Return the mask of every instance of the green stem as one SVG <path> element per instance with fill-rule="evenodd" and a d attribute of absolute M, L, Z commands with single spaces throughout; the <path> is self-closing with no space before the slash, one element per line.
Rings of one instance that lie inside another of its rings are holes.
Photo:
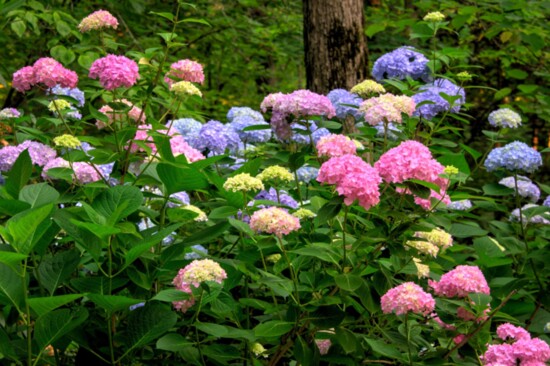
<path fill-rule="evenodd" d="M 407 341 L 407 345 L 409 361 L 409 365 L 413 365 L 412 359 L 412 355 L 410 341 L 410 332 L 408 318 L 409 313 L 407 312 L 405 315 L 405 328 Z"/>
<path fill-rule="evenodd" d="M 282 253 L 284 258 L 288 265 L 292 280 L 294 289 L 294 296 L 290 295 L 296 303 L 297 305 L 301 306 L 300 301 L 298 290 L 298 281 L 296 273 L 291 262 L 285 249 L 281 238 L 277 237 L 278 242 Z"/>
<path fill-rule="evenodd" d="M 344 215 L 344 219 L 342 227 L 342 239 L 343 257 L 342 270 L 344 273 L 346 264 L 347 258 L 346 237 L 346 231 L 347 219 L 349 210 L 349 206 L 345 205 Z"/>

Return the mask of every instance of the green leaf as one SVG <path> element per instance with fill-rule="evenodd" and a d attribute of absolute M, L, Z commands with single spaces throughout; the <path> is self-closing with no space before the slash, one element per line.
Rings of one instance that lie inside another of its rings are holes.
<path fill-rule="evenodd" d="M 337 305 L 329 305 L 327 306 L 321 306 L 316 310 L 309 315 L 308 319 L 315 325 L 320 328 L 325 329 L 332 328 L 337 326 L 344 320 L 345 314 Z"/>
<path fill-rule="evenodd" d="M 113 225 L 137 210 L 143 204 L 143 195 L 139 188 L 132 186 L 114 186 L 103 192 L 94 199 L 92 206 L 97 212 L 107 218 L 110 225 Z"/>
<path fill-rule="evenodd" d="M 313 344 L 309 344 L 299 335 L 294 344 L 294 356 L 299 364 L 304 365 L 310 365 L 319 364 L 314 362 L 313 357 L 314 357 Z"/>
<path fill-rule="evenodd" d="M 386 29 L 386 25 L 381 23 L 373 23 L 368 26 L 365 31 L 365 34 L 370 38 L 376 34 L 382 32 Z"/>
<path fill-rule="evenodd" d="M 164 18 L 170 20 L 172 23 L 174 19 L 174 15 L 172 13 L 164 12 L 156 12 L 150 11 L 149 14 L 153 14 Z"/>
<path fill-rule="evenodd" d="M 364 338 L 375 354 L 378 354 L 391 359 L 396 359 L 402 361 L 406 361 L 405 357 L 401 353 L 398 348 L 394 345 L 388 344 L 378 340 L 366 338 Z"/>
<path fill-rule="evenodd" d="M 169 235 L 174 231 L 178 229 L 182 224 L 178 222 L 177 224 L 171 225 L 150 236 L 147 236 L 142 239 L 126 253 L 124 257 L 125 261 L 123 269 L 127 267 L 131 264 L 143 254 L 149 250 L 155 245 L 161 242 L 165 237 Z"/>
<path fill-rule="evenodd" d="M 217 238 L 227 231 L 230 226 L 228 222 L 223 222 L 223 221 L 219 223 L 197 232 L 196 232 L 185 239 L 183 243 L 174 245 L 172 245 L 164 250 L 162 254 L 162 260 L 166 262 L 184 256 L 183 248 L 190 245 L 200 244 L 211 241 Z"/>
<path fill-rule="evenodd" d="M 165 163 L 159 163 L 157 166 L 157 172 L 162 182 L 166 188 L 166 194 L 171 194 L 183 191 L 190 191 L 207 188 L 208 186 L 208 182 L 204 175 L 190 166 L 176 166 Z"/>
<path fill-rule="evenodd" d="M 492 196 L 509 196 L 514 194 L 514 190 L 512 189 L 496 183 L 488 183 L 490 184 L 485 184 L 482 188 L 485 195 Z"/>
<path fill-rule="evenodd" d="M 0 327 L 0 356 L 7 357 L 17 361 L 19 361 L 19 358 L 15 352 L 14 346 L 12 344 L 7 333 L 6 332 L 3 327 Z"/>
<path fill-rule="evenodd" d="M 338 275 L 334 278 L 337 285 L 343 290 L 347 291 L 352 292 L 359 288 L 362 284 L 363 282 L 362 278 L 356 275 L 350 274 L 341 274 L 339 275 Z"/>
<path fill-rule="evenodd" d="M 212 26 L 207 21 L 203 19 L 193 18 L 186 18 L 177 22 L 177 23 L 186 22 L 196 23 L 203 24 L 208 26 Z"/>
<path fill-rule="evenodd" d="M 55 23 L 56 29 L 61 36 L 65 37 L 70 34 L 72 29 L 66 22 L 62 21 L 56 21 Z"/>
<path fill-rule="evenodd" d="M 23 278 L 20 276 L 13 270 L 9 267 L 1 263 L 0 264 L 0 303 L 6 305 L 10 304 L 14 305 L 17 309 L 22 310 L 24 301 L 23 282 Z"/>
<path fill-rule="evenodd" d="M 174 352 L 180 352 L 183 348 L 188 347 L 193 345 L 195 343 L 187 340 L 181 335 L 176 333 L 168 333 L 159 339 L 156 344 L 157 349 L 169 351 Z"/>
<path fill-rule="evenodd" d="M 44 315 L 56 309 L 77 299 L 83 296 L 80 294 L 71 294 L 67 295 L 64 295 L 48 297 L 44 297 L 32 298 L 28 299 L 29 305 L 32 309 L 39 317 Z"/>
<path fill-rule="evenodd" d="M 76 269 L 80 262 L 80 255 L 77 249 L 73 249 L 65 252 L 57 253 L 56 255 L 43 258 L 38 267 L 38 277 L 42 286 L 52 295 L 55 291 Z"/>
<path fill-rule="evenodd" d="M 109 313 L 111 313 L 122 310 L 128 309 L 131 306 L 143 302 L 143 300 L 139 299 L 130 298 L 125 296 L 113 295 L 90 294 L 86 294 L 86 298 L 87 297 L 98 306 L 104 309 Z"/>
<path fill-rule="evenodd" d="M 319 226 L 338 215 L 342 207 L 343 201 L 343 197 L 336 197 L 321 207 L 318 212 L 317 216 L 314 220 L 316 226 Z"/>
<path fill-rule="evenodd" d="M 228 329 L 225 326 L 213 323 L 209 323 L 195 322 L 195 327 L 205 333 L 221 338 L 227 336 L 229 333 Z"/>
<path fill-rule="evenodd" d="M 26 24 L 23 20 L 18 17 L 13 20 L 12 20 L 10 25 L 11 29 L 15 32 L 18 37 L 21 38 L 24 34 L 26 30 Z"/>
<path fill-rule="evenodd" d="M 71 50 L 62 45 L 56 45 L 50 50 L 51 56 L 62 63 L 66 65 L 72 63 L 75 59 L 76 58 L 75 53 Z"/>
<path fill-rule="evenodd" d="M 450 232 L 451 235 L 458 238 L 465 238 L 475 236 L 482 236 L 487 234 L 488 232 L 482 229 L 475 223 L 464 224 L 458 223 L 454 223 L 456 224 L 452 224 Z"/>
<path fill-rule="evenodd" d="M 291 322 L 275 320 L 271 320 L 260 324 L 254 328 L 254 333 L 256 337 L 261 338 L 270 338 L 279 337 L 287 333 L 294 327 L 295 323 Z"/>
<path fill-rule="evenodd" d="M 345 328 L 337 327 L 335 331 L 335 338 L 337 342 L 343 349 L 346 354 L 350 353 L 355 352 L 358 347 L 357 339 L 354 333 Z"/>
<path fill-rule="evenodd" d="M 167 289 L 161 291 L 150 300 L 153 300 L 171 303 L 175 301 L 187 300 L 189 299 L 191 295 L 187 293 L 180 290 L 174 289 Z"/>
<path fill-rule="evenodd" d="M 528 74 L 528 73 L 523 70 L 519 69 L 509 69 L 511 70 L 507 70 L 506 72 L 509 77 L 522 80 L 527 78 Z"/>
<path fill-rule="evenodd" d="M 250 237 L 254 237 L 255 235 L 254 231 L 252 230 L 248 224 L 239 220 L 229 217 L 228 220 L 229 224 L 241 232 L 242 232 L 250 236 Z"/>
<path fill-rule="evenodd" d="M 17 214 L 30 208 L 30 206 L 28 203 L 17 200 L 8 199 L 1 199 L 0 202 L 0 213 L 10 216 L 13 216 Z"/>
<path fill-rule="evenodd" d="M 49 345 L 53 343 L 60 338 L 83 323 L 88 318 L 88 311 L 84 308 L 79 308 L 74 311 L 67 309 L 54 310 L 38 318 L 35 324 L 34 339 L 36 342 L 38 349 L 42 350 Z"/>
<path fill-rule="evenodd" d="M 29 154 L 27 150 L 20 153 L 11 170 L 10 170 L 8 178 L 6 180 L 5 187 L 7 192 L 13 197 L 18 197 L 19 193 L 21 189 L 28 181 L 31 175 L 33 166 L 32 161 Z"/>
<path fill-rule="evenodd" d="M 38 208 L 30 209 L 16 215 L 9 219 L 6 224 L 6 230 L 11 237 L 11 244 L 17 252 L 28 255 L 32 250 L 34 246 L 44 234 L 52 223 L 51 224 L 50 216 L 53 210 L 53 204 L 48 204 Z"/>
<path fill-rule="evenodd" d="M 23 187 L 19 193 L 19 200 L 30 204 L 32 208 L 35 208 L 47 204 L 52 203 L 56 203 L 60 195 L 55 189 L 46 183 L 39 183 Z"/>
<path fill-rule="evenodd" d="M 212 210 L 211 211 L 208 217 L 212 220 L 215 219 L 225 219 L 232 216 L 237 216 L 238 210 L 237 208 L 230 206 L 221 206 L 223 207 L 218 207 Z"/>
<path fill-rule="evenodd" d="M 7 265 L 11 268 L 17 273 L 22 273 L 21 262 L 23 260 L 27 258 L 27 255 L 10 251 L 8 251 L 0 250 L 0 263 L 3 263 Z"/>
<path fill-rule="evenodd" d="M 107 294 L 107 293 L 125 285 L 128 281 L 128 279 L 123 277 L 115 277 L 112 279 L 105 277 L 83 277 L 79 278 L 75 278 L 70 280 L 70 285 L 81 293 Z"/>
<path fill-rule="evenodd" d="M 501 89 L 497 92 L 496 92 L 494 96 L 494 100 L 496 101 L 500 100 L 509 95 L 512 91 L 512 89 L 507 87 L 502 89 Z"/>
<path fill-rule="evenodd" d="M 310 246 L 302 248 L 297 249 L 290 252 L 297 254 L 315 257 L 327 262 L 332 263 L 338 266 L 342 256 L 333 246 L 328 244 L 322 243 L 315 243 Z"/>

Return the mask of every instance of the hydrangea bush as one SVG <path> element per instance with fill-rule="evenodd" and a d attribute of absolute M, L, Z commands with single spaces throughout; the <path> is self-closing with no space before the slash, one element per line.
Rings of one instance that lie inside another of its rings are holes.
<path fill-rule="evenodd" d="M 324 96 L 304 89 L 267 95 L 260 106 L 232 106 L 225 121 L 195 119 L 200 109 L 204 71 L 199 60 L 176 60 L 170 51 L 181 45 L 174 31 L 184 19 L 170 13 L 157 14 L 172 23 L 172 31 L 160 34 L 165 47 L 124 54 L 108 34 L 120 25 L 114 15 L 100 9 L 80 22 L 81 48 L 94 47 L 102 52 L 83 69 L 74 71 L 53 58 L 40 58 L 13 74 L 12 87 L 42 107 L 31 111 L 8 108 L 0 111 L 0 120 L 12 129 L 0 151 L 0 362 L 7 365 L 78 364 L 85 361 L 113 365 L 297 365 L 374 363 L 400 365 L 544 365 L 549 359 L 550 298 L 549 289 L 550 187 L 537 179 L 544 156 L 508 131 L 521 125 L 521 116 L 505 106 L 491 114 L 486 152 L 454 143 L 463 122 L 477 119 L 467 115 L 467 79 L 459 66 L 435 71 L 429 62 L 451 64 L 454 59 L 406 45 L 375 60 L 371 80 L 363 81 L 349 91 L 337 89 Z M 435 11 L 419 21 L 436 35 L 438 30 L 449 26 L 444 14 Z M 492 175 L 493 183 L 478 186 L 479 174 Z"/>

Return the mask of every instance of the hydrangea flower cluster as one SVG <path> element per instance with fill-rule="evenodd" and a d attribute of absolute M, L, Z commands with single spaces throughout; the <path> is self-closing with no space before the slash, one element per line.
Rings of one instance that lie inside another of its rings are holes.
<path fill-rule="evenodd" d="M 218 121 L 212 120 L 202 126 L 198 134 L 193 136 L 188 139 L 190 145 L 201 152 L 210 152 L 211 154 L 218 155 L 224 154 L 225 150 L 236 151 L 239 147 L 241 141 L 238 135 L 234 130 Z"/>
<path fill-rule="evenodd" d="M 533 203 L 538 201 L 540 197 L 540 189 L 528 178 L 524 176 L 518 175 L 517 178 L 517 188 L 519 196 L 529 199 Z M 516 178 L 513 176 L 500 179 L 499 184 L 515 190 L 516 188 Z"/>
<path fill-rule="evenodd" d="M 167 127 L 171 126 L 171 128 L 177 131 L 181 135 L 189 142 L 193 138 L 190 136 L 195 136 L 199 134 L 203 124 L 196 120 L 191 118 L 184 118 L 172 121 L 169 121 L 166 125 Z"/>
<path fill-rule="evenodd" d="M 451 201 L 447 206 L 448 209 L 460 211 L 464 211 L 468 210 L 472 208 L 472 203 L 470 200 L 466 199 L 465 200 Z"/>
<path fill-rule="evenodd" d="M 309 184 L 311 180 L 316 180 L 317 177 L 319 172 L 319 169 L 315 167 L 305 165 L 297 169 L 296 173 L 298 178 L 298 181 L 303 183 L 305 184 Z"/>
<path fill-rule="evenodd" d="M 144 123 L 146 118 L 142 110 L 126 99 L 117 99 L 112 102 L 121 103 L 126 105 L 131 108 L 124 114 L 118 111 L 114 110 L 111 106 L 107 105 L 102 106 L 98 111 L 104 114 L 109 118 L 107 124 L 100 120 L 96 120 L 96 126 L 98 129 L 102 129 L 109 125 L 114 121 L 123 121 L 127 117 L 136 122 L 140 123 Z"/>
<path fill-rule="evenodd" d="M 547 196 L 543 203 L 544 206 L 550 207 L 550 195 L 548 196 Z"/>
<path fill-rule="evenodd" d="M 445 297 L 450 298 L 456 297 L 461 298 L 466 298 L 469 293 L 477 293 L 488 294 L 490 293 L 490 289 L 486 280 L 482 272 L 477 266 L 459 265 L 454 269 L 441 276 L 440 281 L 429 280 L 428 283 L 433 290 L 435 294 Z"/>
<path fill-rule="evenodd" d="M 380 84 L 373 80 L 365 80 L 351 88 L 351 92 L 356 94 L 363 98 L 367 98 L 375 94 L 379 94 L 386 93 L 385 88 Z"/>
<path fill-rule="evenodd" d="M 374 126 L 382 122 L 387 123 L 402 123 L 402 113 L 410 116 L 414 113 L 416 106 L 414 100 L 406 96 L 396 96 L 390 93 L 386 93 L 378 97 L 374 97 L 366 100 L 361 104 L 359 109 L 364 115 L 365 121 L 372 126 Z"/>
<path fill-rule="evenodd" d="M 93 79 L 98 79 L 103 87 L 107 90 L 113 90 L 120 87 L 130 87 L 136 83 L 139 78 L 139 69 L 136 62 L 124 56 L 119 56 L 110 54 L 102 58 L 95 60 L 92 64 L 89 71 L 89 77 Z"/>
<path fill-rule="evenodd" d="M 280 238 L 284 235 L 288 235 L 290 233 L 299 229 L 300 227 L 300 221 L 297 217 L 293 216 L 283 209 L 273 206 L 268 208 L 264 208 L 257 211 L 251 216 L 249 224 L 252 230 L 275 235 Z"/>
<path fill-rule="evenodd" d="M 447 111 L 458 113 L 465 102 L 465 93 L 464 88 L 458 86 L 446 79 L 436 79 L 432 84 L 428 84 L 419 88 L 420 92 L 412 96 L 412 98 L 417 105 L 423 102 L 428 101 L 432 103 L 422 105 L 417 107 L 414 115 L 430 120 L 438 114 Z M 442 97 L 441 92 L 452 97 L 460 97 L 450 104 L 446 99 Z"/>
<path fill-rule="evenodd" d="M 242 173 L 227 179 L 223 186 L 224 189 L 229 191 L 236 192 L 241 192 L 258 191 L 264 189 L 264 185 L 260 179 L 253 177 L 248 173 Z"/>
<path fill-rule="evenodd" d="M 103 10 L 99 10 L 92 13 L 83 19 L 78 26 L 78 29 L 83 33 L 88 32 L 92 30 L 100 30 L 104 29 L 109 28 L 117 29 L 118 25 L 118 21 L 110 12 Z"/>
<path fill-rule="evenodd" d="M 411 47 L 401 47 L 382 56 L 376 60 L 373 66 L 372 73 L 373 78 L 378 81 L 395 78 L 400 79 L 404 79 L 407 77 L 417 80 L 418 79 L 427 79 L 429 76 L 428 59 L 423 55 Z"/>
<path fill-rule="evenodd" d="M 9 171 L 19 156 L 22 151 L 27 150 L 33 163 L 34 164 L 42 167 L 52 160 L 56 158 L 57 154 L 55 150 L 44 144 L 33 141 L 27 140 L 16 146 L 7 146 L 0 149 L 0 171 Z"/>
<path fill-rule="evenodd" d="M 316 338 L 315 343 L 319 351 L 320 356 L 321 355 L 325 355 L 329 353 L 328 352 L 332 344 L 331 340 L 329 339 L 317 339 Z"/>
<path fill-rule="evenodd" d="M 38 59 L 32 66 L 26 66 L 17 71 L 13 75 L 13 87 L 18 91 L 23 93 L 31 89 L 34 85 L 41 84 L 49 88 L 53 88 L 57 85 L 70 88 L 75 88 L 78 82 L 78 77 L 76 73 L 63 67 L 63 65 L 54 59 L 46 57 Z"/>
<path fill-rule="evenodd" d="M 270 129 L 253 130 L 249 131 L 244 131 L 245 128 L 252 126 L 269 126 L 269 124 L 263 120 L 259 120 L 249 115 L 240 115 L 242 116 L 233 117 L 231 121 L 227 126 L 233 129 L 239 136 L 242 141 L 246 143 L 259 143 L 266 142 L 270 139 L 272 134 Z"/>
<path fill-rule="evenodd" d="M 282 184 L 288 183 L 294 181 L 294 177 L 292 173 L 288 169 L 281 166 L 273 165 L 266 168 L 259 174 L 256 176 L 263 182 L 277 185 Z"/>
<path fill-rule="evenodd" d="M 97 166 L 95 169 L 91 164 L 84 162 L 75 162 L 71 164 L 66 160 L 60 157 L 50 160 L 43 168 L 42 176 L 44 179 L 49 178 L 48 171 L 53 168 L 72 168 L 74 175 L 74 179 L 80 183 L 80 184 L 84 184 L 98 181 L 102 179 L 102 177 L 98 171 Z"/>
<path fill-rule="evenodd" d="M 64 88 L 59 85 L 57 85 L 49 91 L 55 95 L 62 95 L 70 97 L 77 100 L 77 106 L 82 108 L 85 104 L 85 97 L 84 92 L 77 88 Z M 71 112 L 66 114 L 67 117 L 76 119 L 80 120 L 82 117 L 81 113 L 72 105 L 70 105 Z"/>
<path fill-rule="evenodd" d="M 509 323 L 501 324 L 497 329 L 497 335 L 501 340 L 511 342 L 507 343 L 489 345 L 487 350 L 481 358 L 483 365 L 490 366 L 513 366 L 517 365 L 536 366 L 545 366 L 550 359 L 550 346 L 544 341 L 539 338 L 531 338 L 530 334 L 523 328 L 514 326 Z"/>
<path fill-rule="evenodd" d="M 328 99 L 330 100 L 333 105 L 335 109 L 336 115 L 340 120 L 345 120 L 348 115 L 352 116 L 355 120 L 359 120 L 362 116 L 362 114 L 358 109 L 359 105 L 362 103 L 363 99 L 356 94 L 351 93 L 344 89 L 334 89 L 327 94 Z"/>
<path fill-rule="evenodd" d="M 62 135 L 61 135 L 54 138 L 53 141 L 56 146 L 64 147 L 74 149 L 80 146 L 81 146 L 81 141 L 77 138 L 74 136 L 66 134 Z"/>
<path fill-rule="evenodd" d="M 490 113 L 488 117 L 489 122 L 491 126 L 497 127 L 501 127 L 516 128 L 522 125 L 522 121 L 520 115 L 514 111 L 508 108 L 501 108 Z"/>
<path fill-rule="evenodd" d="M 427 22 L 440 22 L 444 20 L 445 19 L 445 15 L 440 12 L 436 11 L 438 12 L 431 12 L 427 14 L 424 16 L 423 20 Z"/>
<path fill-rule="evenodd" d="M 484 163 L 484 165 L 488 171 L 493 171 L 502 168 L 511 171 L 521 171 L 531 173 L 535 171 L 542 166 L 542 157 L 540 153 L 523 142 L 515 141 L 502 147 L 494 148 L 488 155 Z"/>
<path fill-rule="evenodd" d="M 174 63 L 170 66 L 170 70 L 165 74 L 164 81 L 170 86 L 178 81 L 182 81 L 193 82 L 201 84 L 204 82 L 204 74 L 202 65 L 200 63 L 190 60 L 186 59 L 184 60 L 180 60 Z"/>
<path fill-rule="evenodd" d="M 276 136 L 280 141 L 287 142 L 291 142 L 302 145 L 308 145 L 313 139 L 313 144 L 317 144 L 321 137 L 331 134 L 326 128 L 320 128 L 316 125 L 314 121 L 301 121 L 299 122 L 294 122 L 289 125 L 290 133 L 289 138 L 282 138 L 276 134 Z M 311 139 L 310 141 L 310 136 L 305 132 L 309 130 L 311 134 Z M 306 124 L 307 128 L 303 125 Z"/>
<path fill-rule="evenodd" d="M 413 262 L 417 270 L 417 275 L 419 279 L 421 278 L 425 278 L 429 277 L 430 269 L 428 265 L 422 263 L 420 259 L 418 258 L 414 258 L 413 256 Z"/>
<path fill-rule="evenodd" d="M 335 157 L 349 154 L 354 155 L 357 149 L 355 143 L 348 137 L 344 135 L 338 134 L 330 134 L 322 137 L 316 145 L 317 151 L 319 157 L 324 156 L 331 157 Z"/>
<path fill-rule="evenodd" d="M 322 183 L 335 184 L 337 192 L 344 197 L 344 203 L 349 206 L 357 199 L 361 206 L 368 210 L 371 207 L 379 203 L 380 197 L 379 185 L 381 184 L 382 180 L 377 170 L 357 156 L 349 154 L 329 159 L 321 166 L 317 180 Z"/>
<path fill-rule="evenodd" d="M 259 112 L 249 107 L 234 107 L 230 108 L 227 114 L 227 118 L 228 122 L 232 122 L 236 119 L 243 117 L 250 117 L 259 122 L 265 122 L 263 115 Z"/>
<path fill-rule="evenodd" d="M 1 110 L 0 111 L 0 120 L 5 120 L 15 118 L 17 118 L 21 116 L 21 114 L 17 109 L 13 108 L 5 108 Z"/>
<path fill-rule="evenodd" d="M 69 102 L 63 99 L 56 99 L 51 101 L 48 105 L 48 109 L 52 112 L 57 113 L 58 111 L 62 111 L 66 109 L 69 109 L 71 106 Z"/>
<path fill-rule="evenodd" d="M 287 206 L 294 209 L 298 208 L 298 202 L 284 191 L 280 191 L 278 196 L 275 188 L 271 187 L 268 191 L 263 190 L 257 194 L 254 198 L 256 200 L 266 200 L 270 201 L 277 202 L 282 205 Z M 265 207 L 261 205 L 257 207 Z M 293 215 L 299 218 L 299 216 Z"/>
<path fill-rule="evenodd" d="M 527 204 L 522 207 L 522 217 L 521 221 L 525 226 L 527 223 L 536 224 L 550 225 L 550 220 L 546 219 L 541 215 L 535 215 L 527 218 L 525 211 L 532 208 L 541 207 L 541 206 L 534 204 Z M 520 222 L 520 211 L 518 207 L 511 212 L 510 221 L 516 222 Z"/>
<path fill-rule="evenodd" d="M 299 208 L 299 209 L 292 214 L 292 215 L 297 217 L 302 220 L 303 219 L 309 219 L 313 218 L 317 216 L 315 213 L 308 209 L 303 208 Z"/>
<path fill-rule="evenodd" d="M 448 180 L 439 176 L 444 172 L 444 166 L 435 160 L 427 147 L 417 141 L 409 140 L 401 143 L 400 145 L 389 150 L 381 156 L 374 166 L 379 172 L 384 181 L 392 183 L 402 183 L 409 179 L 415 179 L 433 183 L 440 187 L 439 193 L 431 191 L 430 198 L 434 198 L 442 201 L 447 204 L 451 201 L 445 192 L 448 184 Z M 430 209 L 432 202 L 428 199 L 423 199 L 417 196 L 414 201 L 426 209 Z"/>
<path fill-rule="evenodd" d="M 190 82 L 186 81 L 178 81 L 180 82 L 173 83 L 170 87 L 170 91 L 171 91 L 178 96 L 183 97 L 189 95 L 196 95 L 194 96 L 202 97 L 202 93 L 195 85 Z"/>
<path fill-rule="evenodd" d="M 451 235 L 440 228 L 436 228 L 429 232 L 420 231 L 414 234 L 415 237 L 425 239 L 425 241 L 411 240 L 407 241 L 406 244 L 407 246 L 412 247 L 416 249 L 420 252 L 426 254 L 436 257 L 439 253 L 444 251 L 453 244 L 453 240 Z"/>
<path fill-rule="evenodd" d="M 406 314 L 410 312 L 417 314 L 427 315 L 433 312 L 435 308 L 435 301 L 431 294 L 427 293 L 418 285 L 412 282 L 406 282 L 387 291 L 381 298 L 381 306 L 382 310 L 385 314 L 394 313 L 398 315 Z"/>
<path fill-rule="evenodd" d="M 180 270 L 172 282 L 177 289 L 191 295 L 191 298 L 187 300 L 172 302 L 175 309 L 185 313 L 195 302 L 192 292 L 192 287 L 197 288 L 204 282 L 215 282 L 221 284 L 223 280 L 227 278 L 227 275 L 224 269 L 217 263 L 209 259 L 203 259 L 199 260 L 195 260 Z"/>
<path fill-rule="evenodd" d="M 184 259 L 189 260 L 195 259 L 199 259 L 207 255 L 208 254 L 208 250 L 206 248 L 199 244 L 191 246 L 191 252 L 187 253 L 184 255 Z"/>

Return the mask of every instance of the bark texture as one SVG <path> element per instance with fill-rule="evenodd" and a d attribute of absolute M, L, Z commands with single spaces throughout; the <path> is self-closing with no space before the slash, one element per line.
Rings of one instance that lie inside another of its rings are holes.
<path fill-rule="evenodd" d="M 366 38 L 364 34 L 364 0 L 303 0 L 305 57 L 307 88 L 312 91 L 325 95 L 330 90 L 337 88 L 349 89 L 366 78 L 368 74 L 368 66 Z"/>

